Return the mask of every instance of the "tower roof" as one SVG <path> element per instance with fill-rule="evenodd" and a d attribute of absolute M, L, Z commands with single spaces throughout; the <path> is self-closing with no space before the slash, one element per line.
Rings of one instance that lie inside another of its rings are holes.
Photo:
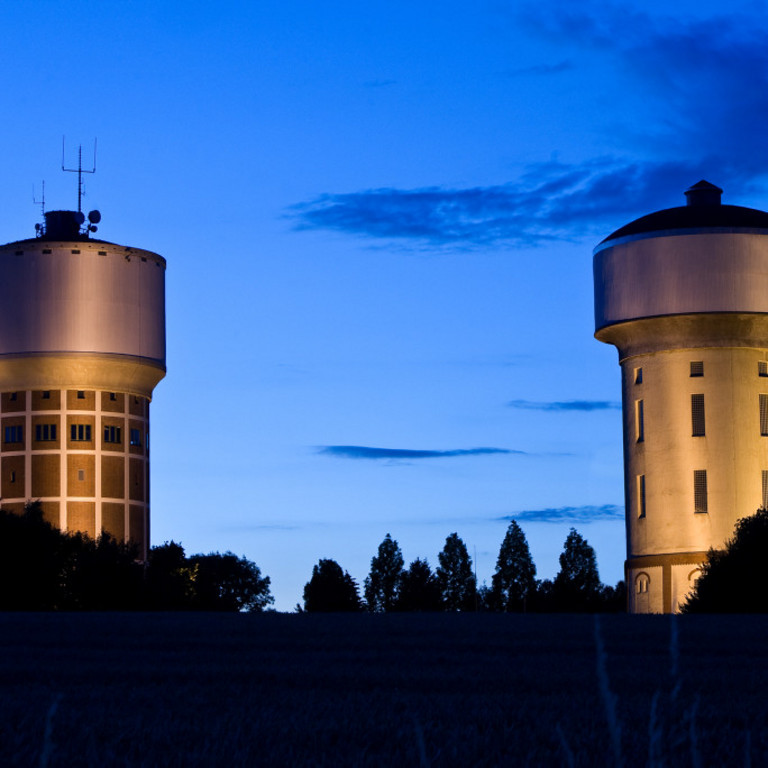
<path fill-rule="evenodd" d="M 768 212 L 739 206 L 721 204 L 720 199 L 722 189 L 702 179 L 686 191 L 687 205 L 662 210 L 640 217 L 615 231 L 603 240 L 601 244 L 620 238 L 648 233 L 676 230 L 727 229 L 768 230 Z"/>

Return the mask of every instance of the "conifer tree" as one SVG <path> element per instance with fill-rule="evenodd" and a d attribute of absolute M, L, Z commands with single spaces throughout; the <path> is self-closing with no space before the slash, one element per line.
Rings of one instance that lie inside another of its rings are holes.
<path fill-rule="evenodd" d="M 500 549 L 496 565 L 496 570 L 492 578 L 492 587 L 491 594 L 492 604 L 499 610 L 507 612 L 525 610 L 527 599 L 535 587 L 536 568 L 531 556 L 525 535 L 516 521 L 511 520 Z"/>
<path fill-rule="evenodd" d="M 552 593 L 556 609 L 567 611 L 593 611 L 599 609 L 602 591 L 602 585 L 599 577 L 594 550 L 587 541 L 572 527 L 565 541 L 563 551 L 559 557 L 560 569 L 554 580 Z"/>
<path fill-rule="evenodd" d="M 438 554 L 439 566 L 436 572 L 436 576 L 440 591 L 444 609 L 450 611 L 467 611 L 476 609 L 476 580 L 472 570 L 472 563 L 465 544 L 455 531 L 447 537 L 443 550 Z"/>
<path fill-rule="evenodd" d="M 384 539 L 379 546 L 377 555 L 372 558 L 370 572 L 364 583 L 365 600 L 369 611 L 376 612 L 388 612 L 394 610 L 401 586 L 404 563 L 402 553 L 397 542 L 387 533 Z"/>

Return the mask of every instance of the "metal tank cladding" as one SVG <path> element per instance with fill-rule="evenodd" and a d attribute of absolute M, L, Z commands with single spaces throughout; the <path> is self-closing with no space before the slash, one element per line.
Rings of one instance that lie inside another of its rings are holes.
<path fill-rule="evenodd" d="M 165 260 L 154 252 L 91 239 L 101 215 L 93 210 L 86 219 L 79 211 L 52 211 L 45 213 L 45 224 L 36 226 L 38 237 L 0 246 L 0 438 L 0 493 L 4 509 L 20 513 L 29 499 L 39 500 L 45 519 L 64 530 L 83 532 L 95 538 L 104 533 L 137 544 L 139 557 L 146 558 L 149 548 L 149 408 L 154 388 L 166 371 L 165 314 Z"/>
<path fill-rule="evenodd" d="M 692 587 L 709 548 L 721 548 L 732 533 L 735 522 L 768 501 L 768 212 L 721 204 L 721 189 L 703 180 L 686 191 L 687 205 L 655 212 L 620 228 L 598 245 L 594 252 L 595 338 L 617 346 L 622 373 L 623 428 L 629 607 L 635 613 L 676 611 Z"/>

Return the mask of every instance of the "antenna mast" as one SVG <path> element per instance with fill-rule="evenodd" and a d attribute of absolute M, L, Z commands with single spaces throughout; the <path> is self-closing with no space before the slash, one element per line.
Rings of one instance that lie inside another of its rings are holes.
<path fill-rule="evenodd" d="M 33 187 L 33 204 L 41 205 L 41 210 L 43 217 L 45 214 L 45 182 L 43 179 L 42 184 L 42 195 L 39 201 L 35 193 L 34 184 Z"/>
<path fill-rule="evenodd" d="M 76 172 L 78 175 L 78 213 L 82 213 L 81 199 L 84 193 L 83 188 L 82 173 L 93 174 L 96 170 L 96 156 L 97 140 L 94 138 L 93 163 L 93 170 L 84 170 L 82 166 L 82 144 L 78 148 L 78 167 L 75 169 L 65 167 L 65 138 L 63 135 L 62 140 L 62 171 L 71 172 Z"/>

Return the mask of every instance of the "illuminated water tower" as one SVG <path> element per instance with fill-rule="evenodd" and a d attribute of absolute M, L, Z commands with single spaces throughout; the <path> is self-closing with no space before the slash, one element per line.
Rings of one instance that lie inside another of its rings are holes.
<path fill-rule="evenodd" d="M 86 217 L 79 211 L 47 211 L 35 237 L 0 246 L 0 491 L 3 508 L 20 512 L 28 500 L 40 500 L 46 519 L 63 529 L 83 531 L 94 537 L 107 532 L 119 539 L 136 541 L 144 558 L 149 546 L 149 406 L 154 387 L 165 376 L 165 260 L 155 253 L 92 238 L 101 215 L 95 210 Z"/>
<path fill-rule="evenodd" d="M 768 504 L 768 212 L 721 204 L 721 189 L 703 180 L 686 191 L 687 205 L 646 215 L 617 230 L 595 248 L 594 259 L 596 339 L 617 346 L 622 374 L 622 387 L 627 550 L 626 573 L 631 613 L 675 612 L 692 587 L 709 548 L 721 548 L 733 532 L 735 522 Z"/>

